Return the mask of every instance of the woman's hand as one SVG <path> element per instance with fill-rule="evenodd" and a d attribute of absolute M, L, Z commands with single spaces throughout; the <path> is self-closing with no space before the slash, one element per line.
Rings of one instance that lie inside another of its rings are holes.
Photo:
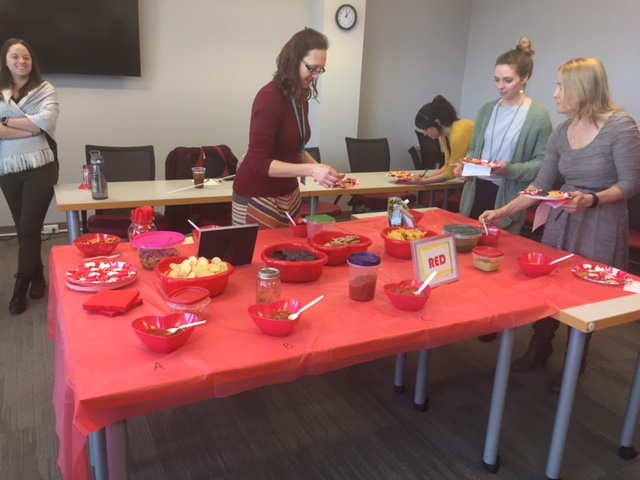
<path fill-rule="evenodd" d="M 312 168 L 311 173 L 315 180 L 321 185 L 327 188 L 332 188 L 340 180 L 341 176 L 334 168 L 328 165 L 322 164 L 315 164 Z"/>
<path fill-rule="evenodd" d="M 491 174 L 494 175 L 502 175 L 506 169 L 509 163 L 501 161 L 497 161 L 499 162 L 495 162 L 499 165 L 491 168 Z"/>
<path fill-rule="evenodd" d="M 488 210 L 484 212 L 480 215 L 479 220 L 484 222 L 489 225 L 497 225 L 507 216 L 503 209 L 498 209 L 494 210 Z"/>
<path fill-rule="evenodd" d="M 462 181 L 466 181 L 467 179 L 466 177 L 462 176 L 463 167 L 463 163 L 457 163 L 453 165 L 453 171 L 457 179 Z"/>
<path fill-rule="evenodd" d="M 564 204 L 560 207 L 569 213 L 573 213 L 585 210 L 591 206 L 593 201 L 591 194 L 586 194 L 578 191 L 574 191 L 569 193 L 571 197 L 571 201 Z"/>

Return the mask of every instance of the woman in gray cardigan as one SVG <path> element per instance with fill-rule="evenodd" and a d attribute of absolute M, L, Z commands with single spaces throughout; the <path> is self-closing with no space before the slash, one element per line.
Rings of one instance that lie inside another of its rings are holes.
<path fill-rule="evenodd" d="M 542 104 L 528 97 L 525 92 L 525 86 L 531 75 L 533 68 L 533 56 L 535 52 L 531 47 L 531 43 L 526 37 L 518 41 L 517 47 L 500 55 L 495 63 L 494 78 L 500 98 L 484 105 L 477 114 L 474 136 L 467 157 L 495 161 L 497 165 L 488 177 L 467 177 L 461 198 L 460 213 L 471 218 L 477 218 L 486 210 L 503 207 L 512 200 L 535 179 L 544 157 L 545 147 L 552 130 L 552 123 L 548 112 Z M 501 220 L 498 226 L 513 233 L 519 233 L 525 218 L 525 212 L 518 212 Z M 462 167 L 458 166 L 455 171 L 459 176 L 462 172 Z"/>

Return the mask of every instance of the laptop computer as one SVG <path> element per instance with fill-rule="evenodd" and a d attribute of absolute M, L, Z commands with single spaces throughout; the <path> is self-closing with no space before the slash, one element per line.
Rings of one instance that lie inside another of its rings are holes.
<path fill-rule="evenodd" d="M 248 225 L 240 225 L 201 229 L 198 250 L 198 255 L 209 259 L 217 257 L 236 266 L 252 263 L 252 260 L 257 238 L 258 228 L 258 224 L 250 224 Z"/>

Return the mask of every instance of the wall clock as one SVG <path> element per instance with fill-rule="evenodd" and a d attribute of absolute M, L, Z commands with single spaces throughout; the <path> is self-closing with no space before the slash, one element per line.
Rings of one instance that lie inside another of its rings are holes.
<path fill-rule="evenodd" d="M 344 4 L 337 9 L 336 16 L 336 20 L 337 24 L 341 29 L 348 30 L 354 27 L 356 23 L 357 19 L 357 14 L 356 10 L 353 6 L 348 4 Z"/>

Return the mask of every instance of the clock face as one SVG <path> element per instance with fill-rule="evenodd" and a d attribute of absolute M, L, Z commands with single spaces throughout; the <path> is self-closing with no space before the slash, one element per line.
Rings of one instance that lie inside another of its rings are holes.
<path fill-rule="evenodd" d="M 350 5 L 346 4 L 339 7 L 336 13 L 336 21 L 339 27 L 346 30 L 354 27 L 357 19 L 357 14 L 355 8 Z"/>

